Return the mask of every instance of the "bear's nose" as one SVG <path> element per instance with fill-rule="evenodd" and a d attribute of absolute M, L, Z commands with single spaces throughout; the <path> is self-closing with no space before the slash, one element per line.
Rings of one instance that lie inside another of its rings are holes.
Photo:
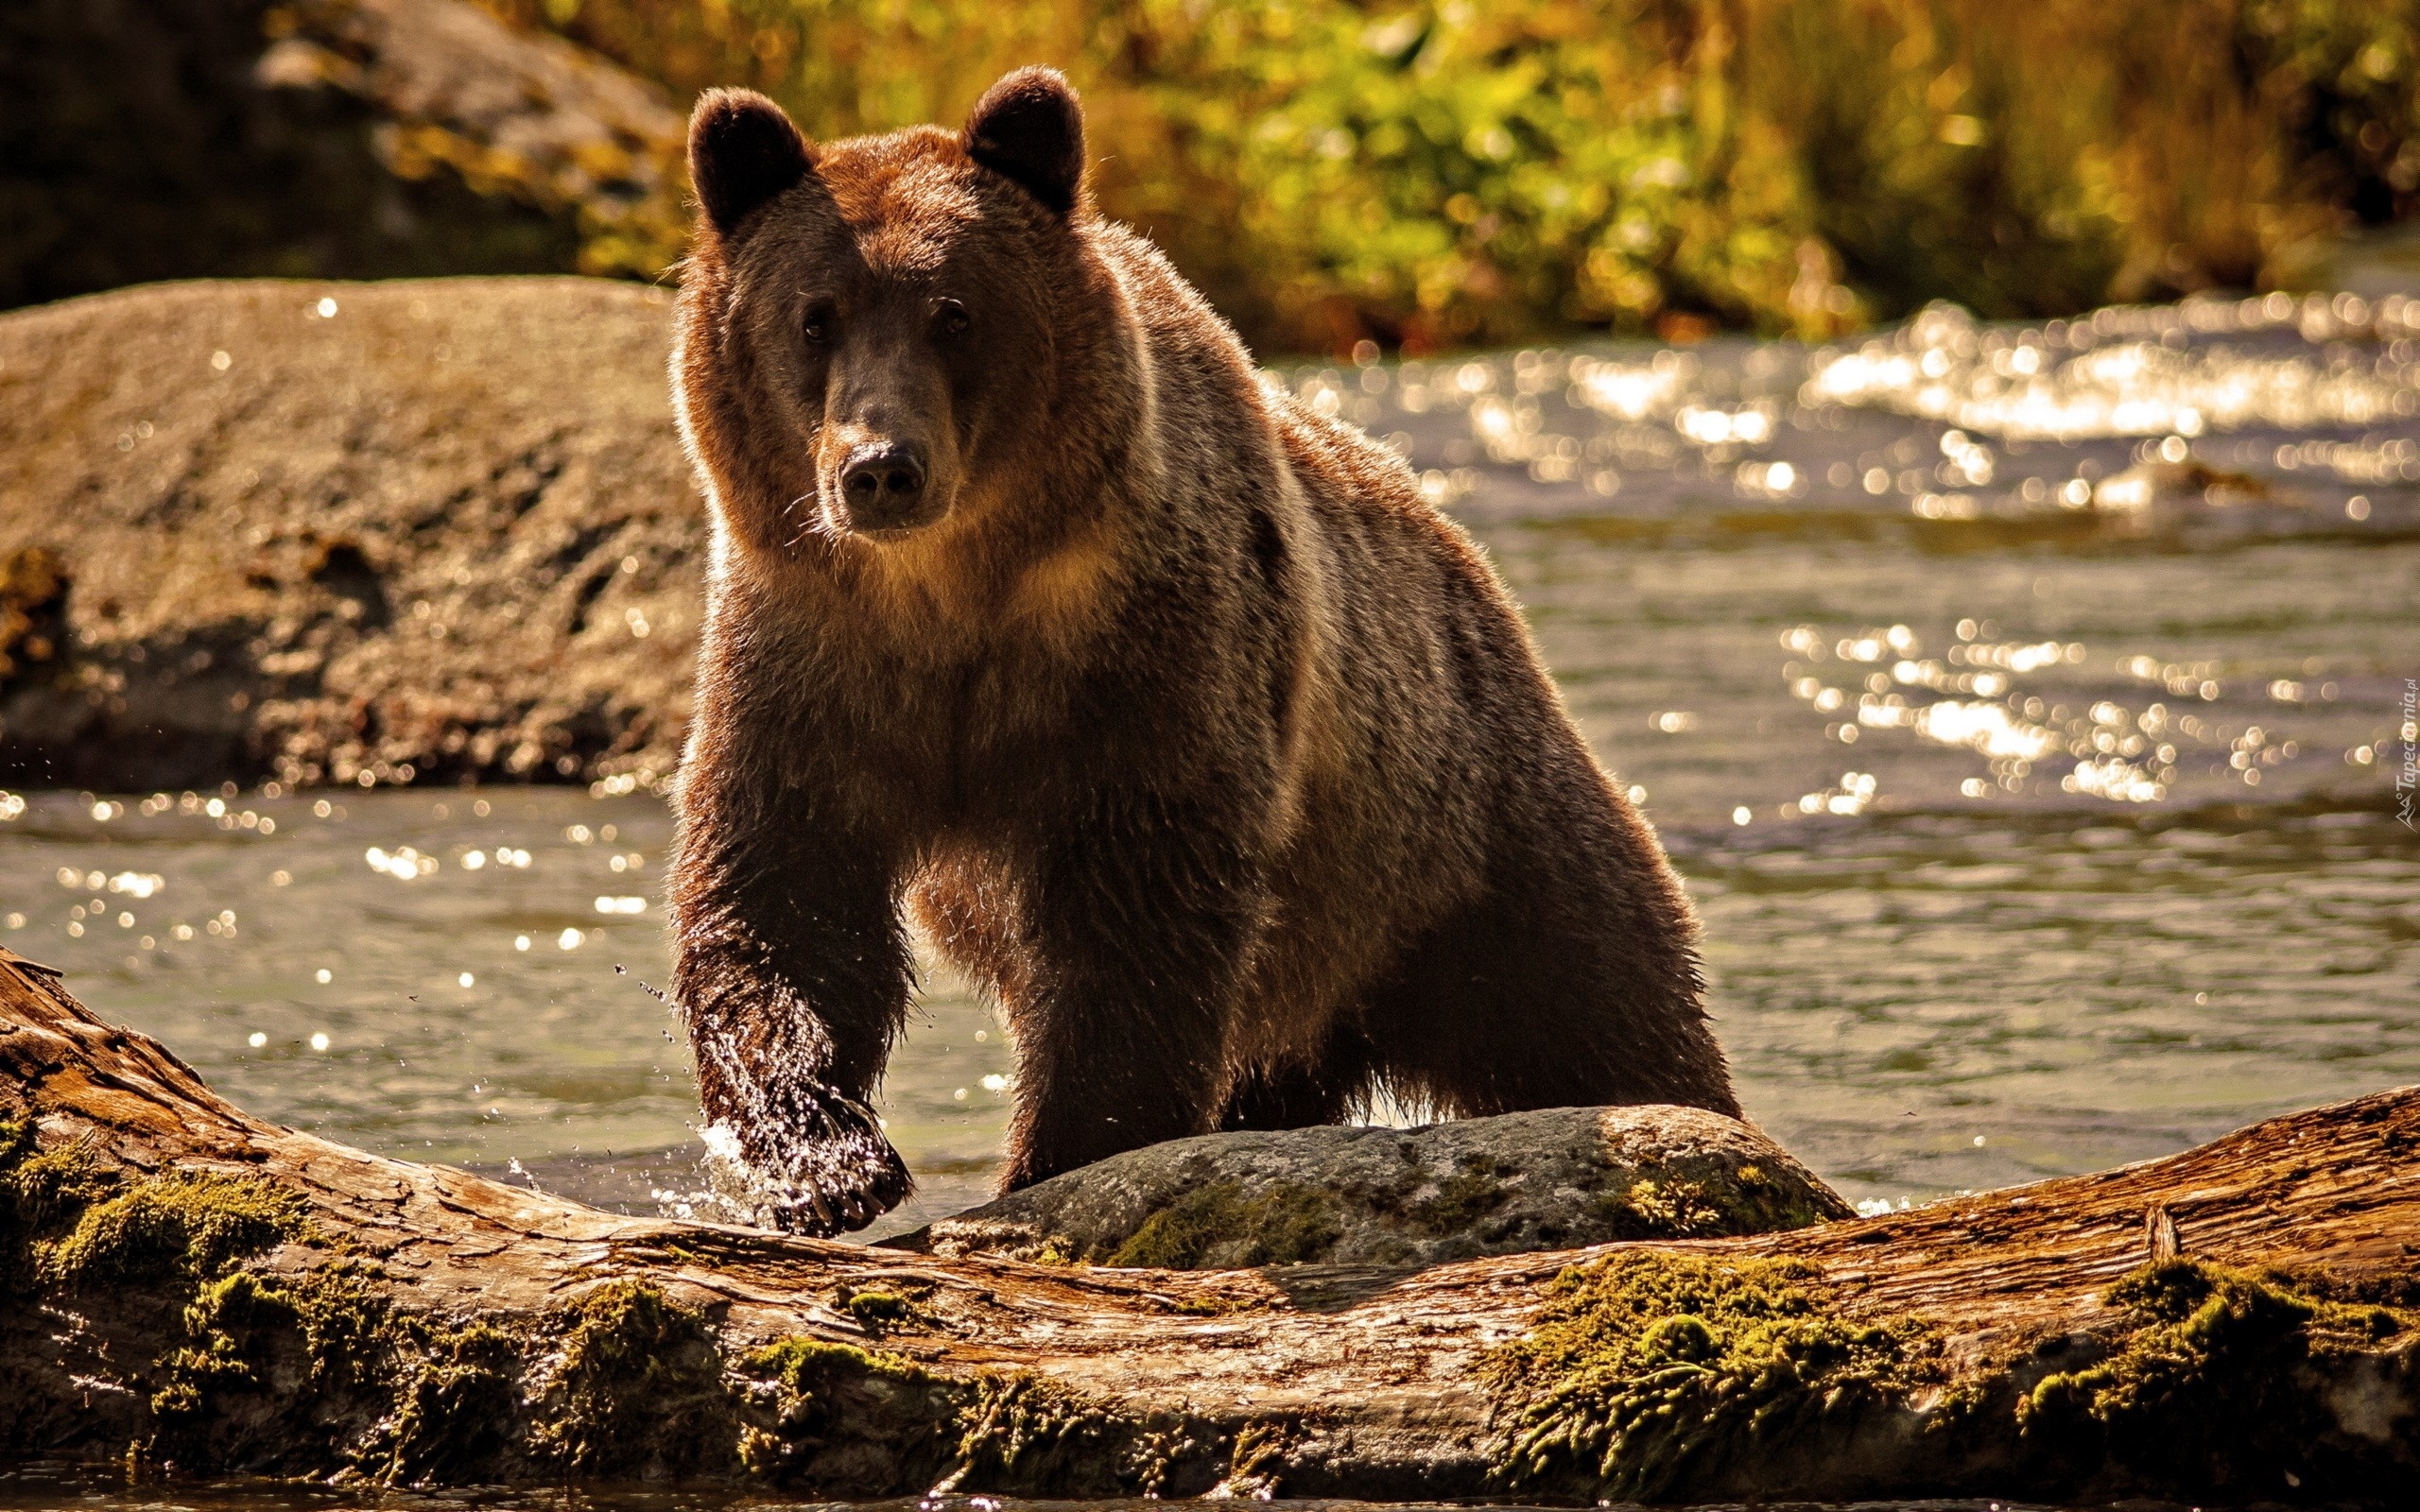
<path fill-rule="evenodd" d="M 862 524 L 877 526 L 911 513 L 922 499 L 927 473 L 923 447 L 914 442 L 898 441 L 860 446 L 851 455 L 840 472 L 840 485 L 852 517 Z"/>

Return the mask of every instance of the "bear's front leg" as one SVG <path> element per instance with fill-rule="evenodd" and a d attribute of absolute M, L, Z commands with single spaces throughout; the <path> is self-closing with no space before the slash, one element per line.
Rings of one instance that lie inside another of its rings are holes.
<path fill-rule="evenodd" d="M 773 1224 L 788 1231 L 828 1235 L 861 1228 L 907 1197 L 913 1180 L 867 1103 L 905 1016 L 913 972 L 894 901 L 892 870 L 876 840 L 819 824 L 792 801 L 741 806 L 694 787 L 683 795 L 681 833 L 671 881 L 676 936 L 674 999 L 691 1036 L 709 1150 L 745 1176 Z"/>
<path fill-rule="evenodd" d="M 1034 970 L 1009 1005 L 1018 1035 L 1019 1091 L 1001 1189 L 1013 1190 L 1123 1151 L 1211 1129 L 1225 1083 L 1223 1042 L 1264 910 L 1265 888 L 1258 868 L 1224 829 L 1215 807 L 1144 794 L 1104 796 L 1044 847 L 1028 890 L 1023 929 Z"/>

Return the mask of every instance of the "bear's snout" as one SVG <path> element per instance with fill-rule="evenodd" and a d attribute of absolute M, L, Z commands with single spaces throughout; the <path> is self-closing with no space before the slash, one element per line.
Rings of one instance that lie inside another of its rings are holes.
<path fill-rule="evenodd" d="M 925 446 L 915 441 L 894 440 L 863 444 L 852 450 L 839 473 L 840 493 L 851 528 L 861 532 L 899 529 L 923 523 L 929 468 Z"/>

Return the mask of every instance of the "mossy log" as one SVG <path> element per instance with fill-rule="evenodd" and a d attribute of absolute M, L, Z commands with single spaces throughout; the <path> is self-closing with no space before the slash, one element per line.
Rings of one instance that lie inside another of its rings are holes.
<path fill-rule="evenodd" d="M 101 1459 L 159 1474 L 267 1473 L 431 1484 L 686 1478 L 837 1497 L 961 1492 L 1680 1501 L 1963 1495 L 2384 1503 L 2420 1479 L 2420 1090 L 2396 1091 L 2266 1123 L 2166 1160 L 1782 1234 L 1488 1258 L 1419 1270 L 1322 1266 L 1186 1273 L 935 1258 L 725 1227 L 619 1216 L 453 1170 L 382 1159 L 268 1124 L 230 1106 L 162 1045 L 94 1018 L 46 971 L 0 953 L 0 1456 Z"/>

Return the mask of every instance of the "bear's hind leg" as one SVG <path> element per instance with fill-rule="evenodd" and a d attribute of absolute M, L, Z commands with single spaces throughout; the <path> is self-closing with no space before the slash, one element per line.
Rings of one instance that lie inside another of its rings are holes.
<path fill-rule="evenodd" d="M 1426 934 L 1374 997 L 1369 1022 L 1380 1041 L 1381 1073 L 1393 1093 L 1407 1101 L 1425 1100 L 1443 1115 L 1468 1117 L 1556 1107 L 1670 1103 L 1739 1116 L 1723 1057 L 1703 1011 L 1685 904 L 1672 913 L 1587 872 L 1557 879 L 1542 867 L 1514 886 L 1494 886 Z"/>
<path fill-rule="evenodd" d="M 1217 1126 L 1222 1130 L 1281 1130 L 1340 1124 L 1352 1106 L 1370 1092 L 1374 1073 L 1374 1052 L 1366 1037 L 1357 1028 L 1333 1032 L 1316 1058 L 1308 1063 L 1249 1068 L 1237 1074 L 1229 1089 Z"/>

